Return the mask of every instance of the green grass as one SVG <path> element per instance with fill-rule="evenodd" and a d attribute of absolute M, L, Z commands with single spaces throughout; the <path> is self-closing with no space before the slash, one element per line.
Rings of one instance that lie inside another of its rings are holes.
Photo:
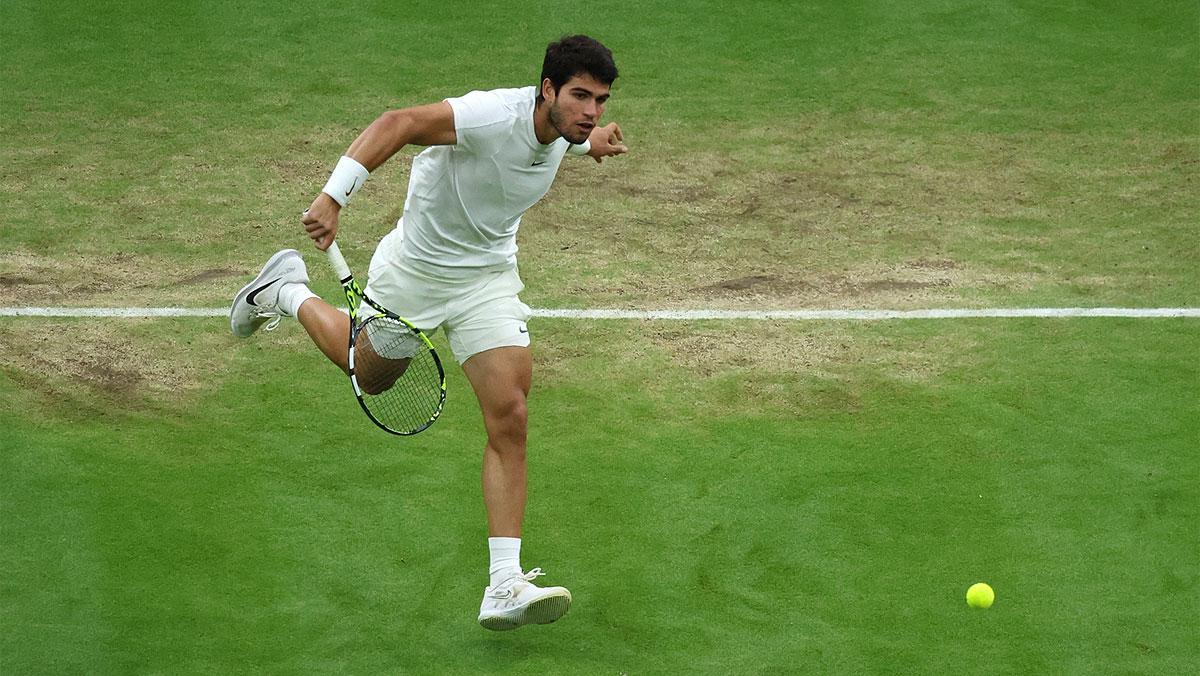
<path fill-rule="evenodd" d="M 812 5 L 755 1 L 734 13 L 721 4 L 627 3 L 602 10 L 559 8 L 549 20 L 535 3 L 511 3 L 509 29 L 494 31 L 492 13 L 462 6 L 427 12 L 385 1 L 335 8 L 297 4 L 9 3 L 2 8 L 4 45 L 0 195 L 7 203 L 0 274 L 16 281 L 0 289 L 0 301 L 16 303 L 38 292 L 69 303 L 223 303 L 233 283 L 280 245 L 307 246 L 297 221 L 340 152 L 381 111 L 479 88 L 534 82 L 544 42 L 572 30 L 589 30 L 611 43 L 623 71 L 607 114 L 628 132 L 632 153 L 597 168 L 585 160 L 568 164 L 548 200 L 528 215 L 522 235 L 523 261 L 534 304 L 615 304 L 644 307 L 709 300 L 712 283 L 767 274 L 777 281 L 755 289 L 753 299 L 722 293 L 713 301 L 785 307 L 1036 304 L 1179 305 L 1195 302 L 1193 267 L 1197 258 L 1200 164 L 1200 15 L 1192 2 L 1159 2 L 1152 11 L 1119 3 L 872 3 Z M 362 258 L 400 213 L 408 167 L 407 152 L 381 169 L 344 219 L 343 247 Z M 169 268 L 172 273 L 129 287 L 132 264 Z M 929 260 L 952 264 L 930 273 Z"/>
<path fill-rule="evenodd" d="M 577 604 L 559 624 L 497 636 L 474 626 L 487 552 L 478 483 L 481 421 L 459 369 L 451 368 L 448 410 L 430 432 L 399 442 L 368 426 L 341 379 L 293 324 L 243 343 L 229 336 L 223 320 L 0 321 L 0 671 L 16 673 L 1187 673 L 1200 614 L 1198 332 L 1193 320 L 990 320 L 841 323 L 604 322 L 536 321 L 531 433 L 532 486 L 523 559 L 573 590 Z M 520 243 L 526 302 L 538 307 L 727 308 L 1078 306 L 1196 306 L 1200 233 L 1200 10 L 1191 2 L 1100 2 L 621 3 L 573 8 L 509 2 L 499 23 L 491 4 L 34 2 L 0 3 L 0 305 L 222 305 L 272 251 L 287 245 L 310 251 L 296 220 L 354 135 L 384 110 L 488 87 L 533 84 L 546 41 L 586 30 L 612 46 L 622 72 L 606 115 L 623 126 L 633 152 L 603 164 L 567 163 L 548 197 L 525 216 Z M 339 241 L 358 269 L 401 210 L 411 149 L 375 174 L 344 219 Z M 965 588 L 982 579 L 996 587 L 997 605 L 985 612 L 966 608 Z M 310 256 L 318 292 L 337 298 L 322 265 Z"/>
<path fill-rule="evenodd" d="M 558 626 L 506 635 L 486 634 L 472 625 L 485 559 L 478 489 L 479 419 L 456 371 L 446 417 L 428 433 L 399 445 L 366 426 L 340 380 L 316 364 L 294 329 L 283 342 L 228 351 L 205 389 L 173 402 L 137 395 L 115 400 L 94 389 L 104 416 L 55 403 L 55 388 L 79 389 L 79 383 L 50 377 L 39 394 L 4 378 L 5 414 L 4 655 L 15 672 L 280 671 L 625 673 L 788 671 L 802 663 L 821 673 L 861 671 L 896 673 L 1177 672 L 1187 664 L 1198 590 L 1194 526 L 1200 476 L 1191 450 L 1200 428 L 1194 386 L 1200 372 L 1173 357 L 1200 348 L 1195 329 L 1180 321 L 992 321 L 863 325 L 849 332 L 852 349 L 936 354 L 930 343 L 971 341 L 972 354 L 923 377 L 870 363 L 839 364 L 824 377 L 744 366 L 704 379 L 649 347 L 635 361 L 662 367 L 651 375 L 622 369 L 601 389 L 593 376 L 614 349 L 636 354 L 644 341 L 625 325 L 544 321 L 538 338 L 573 356 L 537 353 L 551 380 L 532 395 L 532 493 L 525 558 L 573 587 L 578 605 Z M 996 587 L 999 600 L 988 612 L 969 610 L 961 597 L 968 585 L 984 578 Z M 162 321 L 113 331 L 151 343 L 178 329 Z M 213 322 L 191 320 L 182 329 L 211 341 L 232 343 Z M 773 386 L 782 382 L 799 408 L 774 404 Z M 793 324 L 779 329 L 799 343 L 812 329 Z M 71 334 L 86 322 L 62 321 L 54 329 Z M 322 402 L 318 421 L 305 401 Z"/>

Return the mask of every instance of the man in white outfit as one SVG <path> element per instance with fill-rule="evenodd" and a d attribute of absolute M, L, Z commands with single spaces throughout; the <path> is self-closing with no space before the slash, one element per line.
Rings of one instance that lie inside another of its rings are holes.
<path fill-rule="evenodd" d="M 515 238 L 522 214 L 546 194 L 565 155 L 587 155 L 597 160 L 627 152 L 618 125 L 597 126 L 618 73 L 609 50 L 588 36 L 576 35 L 548 45 L 539 86 L 474 92 L 432 104 L 386 112 L 358 136 L 338 163 L 324 189 L 305 212 L 301 222 L 319 250 L 326 250 L 337 234 L 339 213 L 376 168 L 409 143 L 429 146 L 414 158 L 402 220 L 380 243 L 369 265 L 367 295 L 425 331 L 443 330 L 477 397 L 487 432 L 482 474 L 491 555 L 490 574 L 478 620 L 487 629 L 507 630 L 531 623 L 553 623 L 569 609 L 572 595 L 564 587 L 539 587 L 532 583 L 542 570 L 523 571 L 519 558 L 526 494 L 526 403 L 532 376 L 527 306 L 517 297 L 523 286 L 517 271 Z M 237 294 L 230 313 L 233 334 L 247 338 L 263 324 L 283 316 L 297 318 L 323 353 L 345 371 L 350 318 L 312 293 L 300 253 L 285 250 L 273 255 L 259 276 Z"/>

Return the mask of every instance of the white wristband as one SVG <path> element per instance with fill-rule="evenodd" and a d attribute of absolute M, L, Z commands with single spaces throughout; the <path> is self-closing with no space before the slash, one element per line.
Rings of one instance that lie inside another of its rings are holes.
<path fill-rule="evenodd" d="M 590 150 L 590 140 L 586 140 L 581 144 L 572 144 L 568 149 L 568 154 L 577 155 L 587 155 Z"/>
<path fill-rule="evenodd" d="M 363 185 L 369 176 L 368 170 L 358 162 L 347 156 L 342 156 L 339 160 L 328 181 L 322 190 L 344 208 Z"/>

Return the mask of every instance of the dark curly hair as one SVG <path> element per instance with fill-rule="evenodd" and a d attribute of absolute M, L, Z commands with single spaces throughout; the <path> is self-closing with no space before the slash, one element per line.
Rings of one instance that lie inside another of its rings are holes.
<path fill-rule="evenodd" d="M 607 85 L 611 85 L 618 76 L 618 71 L 613 59 L 611 51 L 598 41 L 585 35 L 566 36 L 548 45 L 545 56 L 540 83 L 549 78 L 556 93 L 574 76 L 584 73 Z M 543 100 L 539 83 L 538 103 Z"/>

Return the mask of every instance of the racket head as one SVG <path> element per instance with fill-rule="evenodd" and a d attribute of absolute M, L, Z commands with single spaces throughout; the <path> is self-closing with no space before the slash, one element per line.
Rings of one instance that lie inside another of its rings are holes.
<path fill-rule="evenodd" d="M 425 333 L 407 321 L 391 313 L 383 312 L 371 316 L 354 328 L 348 358 L 350 377 L 356 397 L 364 411 L 377 426 L 392 434 L 407 436 L 419 433 L 434 423 L 442 411 L 446 395 L 445 372 L 435 348 Z"/>

